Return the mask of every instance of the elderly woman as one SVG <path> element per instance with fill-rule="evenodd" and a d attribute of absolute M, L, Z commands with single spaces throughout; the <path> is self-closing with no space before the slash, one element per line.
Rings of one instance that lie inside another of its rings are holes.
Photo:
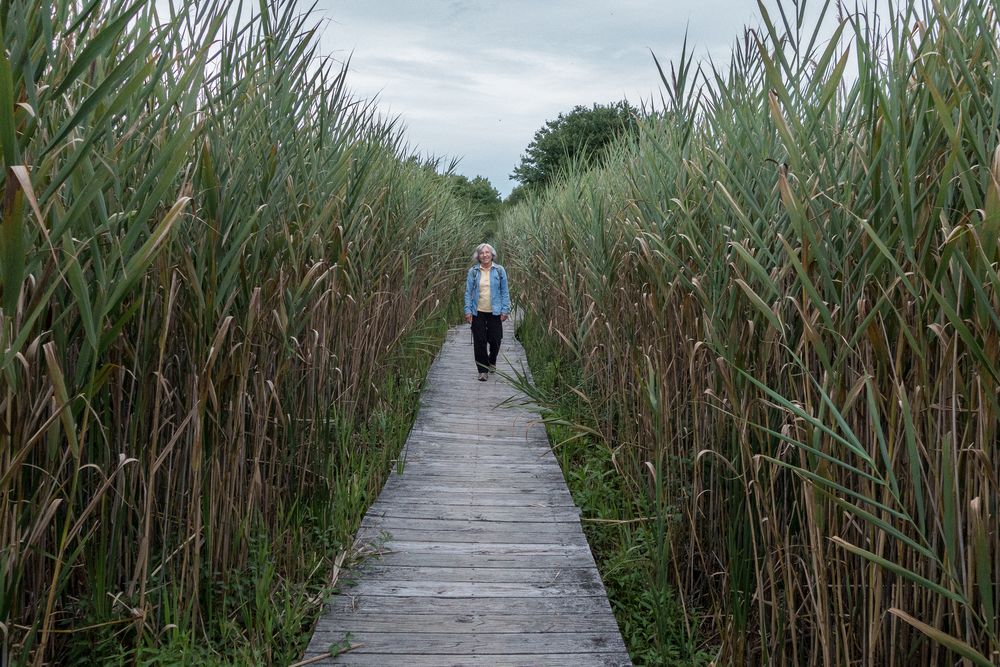
<path fill-rule="evenodd" d="M 489 372 L 495 371 L 495 366 L 503 333 L 502 322 L 508 318 L 510 311 L 510 299 L 506 272 L 503 267 L 495 263 L 496 251 L 489 243 L 478 245 L 473 260 L 479 262 L 468 270 L 465 293 L 465 318 L 472 326 L 474 354 L 480 381 L 487 381 Z"/>

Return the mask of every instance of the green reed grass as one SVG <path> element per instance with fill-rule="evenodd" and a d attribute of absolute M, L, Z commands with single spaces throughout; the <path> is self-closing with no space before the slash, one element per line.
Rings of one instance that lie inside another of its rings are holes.
<path fill-rule="evenodd" d="M 584 371 L 582 383 L 605 447 L 610 446 L 628 492 L 653 503 L 666 542 L 649 569 L 650 585 L 675 588 L 690 619 L 690 637 L 717 651 L 719 664 L 934 665 L 959 658 L 985 666 L 1000 660 L 997 426 L 1000 318 L 998 266 L 1000 218 L 1000 8 L 994 0 L 908 2 L 890 17 L 818 4 L 838 30 L 828 41 L 799 4 L 768 15 L 735 46 L 729 64 L 695 67 L 689 54 L 661 72 L 667 92 L 663 109 L 644 122 L 639 139 L 620 145 L 601 167 L 570 170 L 556 187 L 511 211 L 503 222 L 506 245 L 520 248 L 525 307 Z"/>
<path fill-rule="evenodd" d="M 529 355 L 532 382 L 522 375 L 513 379 L 527 394 L 531 403 L 542 408 L 542 417 L 575 503 L 581 510 L 583 528 L 601 574 L 614 615 L 635 665 L 656 664 L 680 667 L 710 664 L 711 652 L 698 649 L 696 639 L 692 635 L 681 603 L 670 585 L 651 585 L 655 565 L 666 561 L 661 552 L 670 545 L 662 538 L 668 524 L 676 524 L 676 512 L 654 512 L 656 499 L 643 494 L 628 493 L 624 487 L 630 480 L 621 474 L 616 451 L 595 432 L 582 427 L 596 427 L 596 409 L 587 393 L 580 363 L 561 349 L 558 340 L 547 335 L 544 325 L 535 314 L 520 320 L 517 334 Z"/>
<path fill-rule="evenodd" d="M 473 231 L 442 180 L 406 154 L 399 130 L 345 91 L 345 69 L 317 54 L 316 21 L 287 2 L 262 2 L 252 17 L 227 0 L 163 4 L 138 1 L 10 0 L 0 3 L 0 135 L 5 175 L 0 254 L 0 662 L 7 664 L 138 659 L 158 646 L 201 647 L 198 660 L 254 653 L 254 661 L 287 663 L 295 644 L 274 637 L 304 631 L 318 605 L 302 587 L 323 577 L 389 465 L 390 447 L 408 417 L 398 388 L 419 378 L 429 323 L 438 322 L 452 300 Z M 380 413 L 390 434 L 372 425 L 371 415 Z"/>

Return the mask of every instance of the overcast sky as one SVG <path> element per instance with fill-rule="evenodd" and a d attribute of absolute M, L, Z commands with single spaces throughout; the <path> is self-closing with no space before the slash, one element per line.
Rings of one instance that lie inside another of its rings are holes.
<path fill-rule="evenodd" d="M 423 153 L 462 158 L 457 171 L 469 176 L 484 175 L 506 196 L 515 184 L 507 179 L 536 130 L 549 120 L 579 104 L 607 103 L 626 98 L 637 105 L 641 100 L 659 99 L 661 86 L 651 50 L 664 66 L 679 55 L 686 28 L 697 55 L 727 62 L 730 49 L 745 25 L 760 25 L 756 0 L 492 0 L 319 0 L 317 9 L 324 22 L 322 50 L 340 59 L 351 57 L 348 85 L 359 97 L 378 97 L 381 112 L 402 118 L 409 143 Z M 778 0 L 767 0 L 772 8 Z"/>

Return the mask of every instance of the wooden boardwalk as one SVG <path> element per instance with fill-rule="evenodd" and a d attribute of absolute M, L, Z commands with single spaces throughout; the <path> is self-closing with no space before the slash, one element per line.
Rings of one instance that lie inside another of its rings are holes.
<path fill-rule="evenodd" d="M 631 665 L 582 529 L 579 516 L 537 414 L 521 408 L 496 407 L 516 391 L 492 375 L 488 382 L 477 381 L 468 325 L 453 328 L 432 367 L 416 421 L 405 446 L 403 474 L 393 472 L 376 502 L 368 510 L 357 538 L 380 545 L 381 556 L 372 557 L 341 577 L 342 590 L 328 602 L 304 658 L 329 654 L 330 645 L 348 640 L 360 647 L 312 665 L 490 665 Z M 523 347 L 514 339 L 512 322 L 506 322 L 499 370 L 526 369 Z"/>

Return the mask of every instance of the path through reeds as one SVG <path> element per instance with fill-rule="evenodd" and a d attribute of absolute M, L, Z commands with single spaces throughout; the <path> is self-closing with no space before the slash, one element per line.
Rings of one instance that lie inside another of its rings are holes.
<path fill-rule="evenodd" d="M 477 381 L 468 324 L 452 328 L 429 373 L 418 413 L 397 467 L 363 520 L 356 548 L 369 556 L 356 567 L 341 574 L 342 586 L 318 624 L 304 659 L 318 658 L 351 646 L 357 647 L 317 664 L 388 665 L 631 665 L 581 526 L 579 515 L 536 411 L 517 405 L 525 398 L 496 374 L 487 382 Z M 514 336 L 514 321 L 508 320 L 497 370 L 506 377 L 525 368 L 524 350 Z"/>

